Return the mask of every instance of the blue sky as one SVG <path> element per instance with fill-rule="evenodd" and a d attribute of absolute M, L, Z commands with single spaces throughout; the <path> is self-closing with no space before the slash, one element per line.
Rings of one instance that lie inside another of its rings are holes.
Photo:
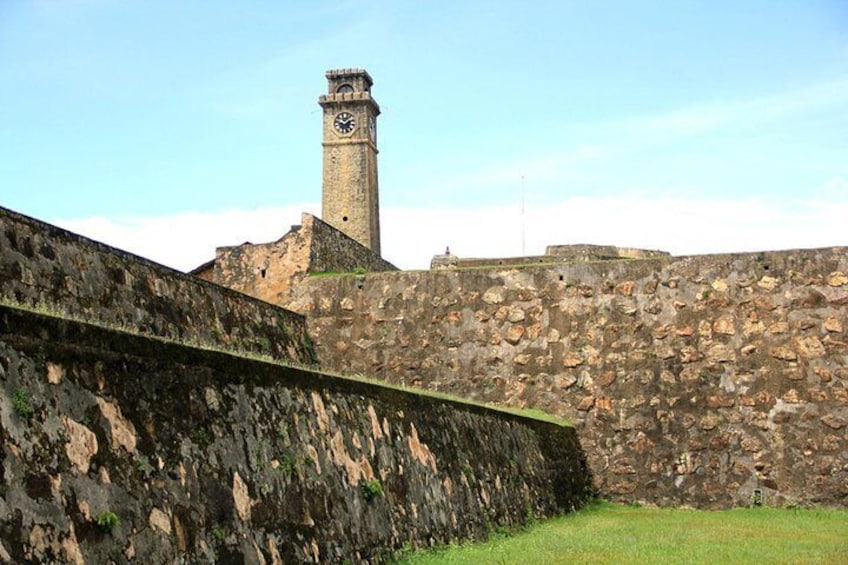
<path fill-rule="evenodd" d="M 375 79 L 374 94 L 383 109 L 379 124 L 380 174 L 384 255 L 404 267 L 421 267 L 447 244 L 462 256 L 542 253 L 545 244 L 587 242 L 664 248 L 679 254 L 848 244 L 844 218 L 848 215 L 848 4 L 843 0 L 756 1 L 362 2 L 0 0 L 0 204 L 186 270 L 212 256 L 215 246 L 279 238 L 305 209 L 320 214 L 321 116 L 316 98 L 326 90 L 325 69 L 365 67 Z M 525 213 L 519 212 L 523 176 Z"/>

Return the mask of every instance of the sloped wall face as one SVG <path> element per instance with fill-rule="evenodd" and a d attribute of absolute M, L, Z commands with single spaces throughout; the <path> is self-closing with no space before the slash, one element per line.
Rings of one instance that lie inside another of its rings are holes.
<path fill-rule="evenodd" d="M 154 263 L 5 209 L 0 208 L 0 301 L 15 302 L 137 332 L 173 339 L 261 353 L 306 364 L 314 362 L 303 317 Z"/>
<path fill-rule="evenodd" d="M 0 500 L 0 560 L 12 562 L 121 563 L 214 563 L 376 562 L 402 546 L 484 537 L 490 526 L 522 523 L 530 516 L 547 516 L 582 505 L 590 484 L 573 429 L 473 407 L 190 348 L 0 307 L 0 407 L 2 488 Z"/>
<path fill-rule="evenodd" d="M 360 269 L 369 272 L 396 271 L 396 267 L 381 257 L 378 252 L 373 251 L 321 220 L 309 214 L 303 214 L 303 225 L 308 227 L 312 234 L 310 253 L 309 269 L 311 273 L 332 272 L 350 272 Z"/>
<path fill-rule="evenodd" d="M 611 498 L 714 508 L 748 504 L 755 489 L 762 489 L 768 503 L 848 504 L 848 280 L 848 249 L 831 249 L 654 260 L 599 262 L 547 268 L 421 272 L 310 280 L 291 307 L 307 314 L 322 365 L 511 406 L 537 407 L 574 421 L 600 491 Z"/>

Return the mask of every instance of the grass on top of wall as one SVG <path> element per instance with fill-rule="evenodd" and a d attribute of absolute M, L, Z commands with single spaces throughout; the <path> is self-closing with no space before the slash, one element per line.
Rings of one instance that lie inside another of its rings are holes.
<path fill-rule="evenodd" d="M 816 509 L 743 508 L 721 511 L 710 511 L 668 508 L 642 508 L 597 502 L 580 511 L 535 524 L 512 535 L 497 534 L 485 543 L 470 543 L 408 554 L 399 558 L 398 562 L 413 565 L 436 564 L 490 564 L 511 563 L 552 565 L 561 563 L 626 564 L 770 564 L 848 564 L 848 509 L 821 508 Z"/>
<path fill-rule="evenodd" d="M 186 347 L 199 349 L 270 364 L 318 373 L 334 378 L 365 383 L 372 386 L 385 388 L 466 405 L 481 407 L 486 409 L 541 421 L 564 427 L 571 427 L 571 422 L 538 409 L 505 407 L 476 401 L 437 391 L 422 389 L 401 384 L 394 384 L 384 381 L 370 378 L 360 374 L 355 375 L 343 374 L 324 370 L 319 367 L 278 359 L 268 355 L 225 347 L 218 343 L 192 340 L 178 340 L 156 335 L 143 333 L 129 327 L 106 323 L 97 319 L 88 319 L 68 312 L 51 305 L 40 304 L 34 305 L 23 303 L 10 298 L 0 296 L 0 305 L 37 314 L 95 326 L 110 330 L 167 343 L 174 343 Z"/>
<path fill-rule="evenodd" d="M 408 385 L 391 383 L 367 377 L 363 375 L 347 375 L 328 372 L 318 368 L 313 371 L 337 378 L 357 381 L 380 387 L 388 388 L 422 396 L 463 404 L 481 407 L 490 410 L 542 421 L 565 427 L 573 426 L 569 421 L 539 409 L 510 407 L 480 402 L 447 393 L 414 387 Z"/>

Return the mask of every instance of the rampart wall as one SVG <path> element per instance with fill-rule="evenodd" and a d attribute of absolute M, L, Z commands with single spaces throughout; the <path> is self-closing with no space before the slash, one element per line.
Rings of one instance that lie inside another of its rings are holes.
<path fill-rule="evenodd" d="M 547 516 L 582 505 L 590 484 L 574 429 L 478 407 L 261 362 L 0 306 L 0 471 L 0 561 L 20 563 L 285 563 L 308 562 L 376 562 L 404 545 L 425 545 L 461 538 L 483 538 L 491 526 L 523 523 L 529 516 Z M 146 278 L 141 266 L 127 267 L 135 280 Z M 34 254 L 46 252 L 31 235 L 34 246 Z"/>
<path fill-rule="evenodd" d="M 610 498 L 713 508 L 748 504 L 755 489 L 762 489 L 768 504 L 848 504 L 848 248 L 576 263 L 542 267 L 442 270 L 309 279 L 289 307 L 306 314 L 322 365 L 504 405 L 539 408 L 574 421 L 600 492 Z"/>
<path fill-rule="evenodd" d="M 492 258 L 464 258 L 449 254 L 437 255 L 431 260 L 431 269 L 508 268 L 512 267 L 549 266 L 565 263 L 584 262 L 618 259 L 670 258 L 670 254 L 664 251 L 633 248 L 626 248 L 607 245 L 575 244 L 567 245 L 552 245 L 547 247 L 545 255 L 539 256 L 508 257 Z"/>
<path fill-rule="evenodd" d="M 132 331 L 184 341 L 268 354 L 278 358 L 309 364 L 315 360 L 302 316 L 207 282 L 0 207 L 0 301 L 13 302 L 49 310 L 60 311 L 70 316 Z"/>

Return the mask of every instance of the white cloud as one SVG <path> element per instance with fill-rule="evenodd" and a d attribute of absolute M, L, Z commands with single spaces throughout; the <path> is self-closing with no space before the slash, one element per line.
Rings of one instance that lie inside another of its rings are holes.
<path fill-rule="evenodd" d="M 291 226 L 300 223 L 301 213 L 305 211 L 316 213 L 317 205 L 310 203 L 298 205 L 250 210 L 225 210 L 213 213 L 188 212 L 169 216 L 103 218 L 99 217 L 53 220 L 56 225 L 85 236 L 177 269 L 187 271 L 215 257 L 215 247 L 237 245 L 247 241 L 258 243 L 272 241 L 287 233 Z"/>
<path fill-rule="evenodd" d="M 573 167 L 603 159 L 616 148 L 611 145 L 583 144 L 575 147 L 544 154 L 517 162 L 495 162 L 471 171 L 462 172 L 458 174 L 450 172 L 450 178 L 441 178 L 435 181 L 426 178 L 425 183 L 438 187 L 442 192 L 465 191 L 505 186 L 515 186 L 522 177 L 530 179 L 535 183 L 551 183 L 579 177 L 580 173 L 575 171 Z"/>
<path fill-rule="evenodd" d="M 548 244 L 591 243 L 667 250 L 676 255 L 848 245 L 848 236 L 843 225 L 848 214 L 848 199 L 814 199 L 790 202 L 773 199 L 713 199 L 665 194 L 642 193 L 610 198 L 571 198 L 542 207 L 527 206 L 523 220 L 518 206 L 444 210 L 386 207 L 381 215 L 383 256 L 403 269 L 427 269 L 433 255 L 442 253 L 448 245 L 454 254 L 464 257 L 495 257 L 543 254 Z M 216 213 L 188 213 L 163 217 L 142 217 L 118 219 L 88 218 L 55 222 L 64 227 L 181 270 L 188 270 L 214 257 L 214 247 L 238 244 L 248 240 L 256 243 L 275 240 L 285 234 L 292 224 L 299 223 L 302 209 L 315 213 L 315 205 L 250 210 L 229 210 Z"/>
<path fill-rule="evenodd" d="M 828 180 L 824 185 L 821 191 L 822 196 L 829 199 L 844 200 L 848 200 L 848 179 L 841 176 L 837 176 Z"/>
<path fill-rule="evenodd" d="M 695 159 L 706 173 L 732 165 L 722 160 L 728 155 L 743 155 L 751 151 L 751 143 L 757 140 L 765 145 L 757 148 L 758 152 L 772 153 L 772 160 L 780 160 L 780 147 L 761 140 L 771 135 L 794 137 L 792 119 L 833 107 L 845 108 L 848 97 L 848 80 L 838 80 L 752 97 L 695 104 L 656 114 L 638 115 L 612 121 L 575 124 L 574 130 L 565 140 L 551 139 L 531 157 L 515 157 L 469 165 L 463 170 L 431 168 L 426 171 L 405 171 L 402 180 L 405 187 L 414 187 L 416 193 L 428 193 L 434 190 L 450 199 L 457 194 L 472 194 L 476 191 L 489 195 L 517 189 L 522 178 L 548 192 L 567 187 L 579 192 L 587 184 L 616 190 L 622 188 L 622 183 L 633 179 L 627 175 L 638 174 L 639 165 L 644 162 L 661 162 L 664 174 L 677 176 L 679 182 L 691 182 L 697 171 L 678 165 L 682 158 Z M 792 149 L 797 163 L 816 159 L 813 150 L 800 145 Z"/>
<path fill-rule="evenodd" d="M 769 121 L 781 119 L 799 113 L 835 105 L 843 106 L 848 98 L 848 80 L 841 80 L 813 85 L 803 88 L 753 98 L 717 102 L 692 106 L 660 115 L 634 119 L 631 125 L 639 132 L 650 132 L 666 136 L 695 135 L 731 126 L 759 124 Z"/>
<path fill-rule="evenodd" d="M 546 245 L 585 243 L 667 250 L 676 255 L 848 245 L 848 236 L 844 228 L 844 218 L 848 217 L 848 202 L 813 201 L 788 203 L 765 199 L 719 200 L 643 194 L 623 197 L 599 198 L 573 198 L 541 208 L 527 207 L 523 223 L 519 208 L 486 208 L 473 211 L 421 211 L 410 209 L 388 209 L 384 215 L 383 253 L 402 267 L 425 267 L 433 254 L 442 252 L 447 244 L 455 255 L 492 257 L 543 254 Z M 527 241 L 522 254 L 522 240 Z"/>

